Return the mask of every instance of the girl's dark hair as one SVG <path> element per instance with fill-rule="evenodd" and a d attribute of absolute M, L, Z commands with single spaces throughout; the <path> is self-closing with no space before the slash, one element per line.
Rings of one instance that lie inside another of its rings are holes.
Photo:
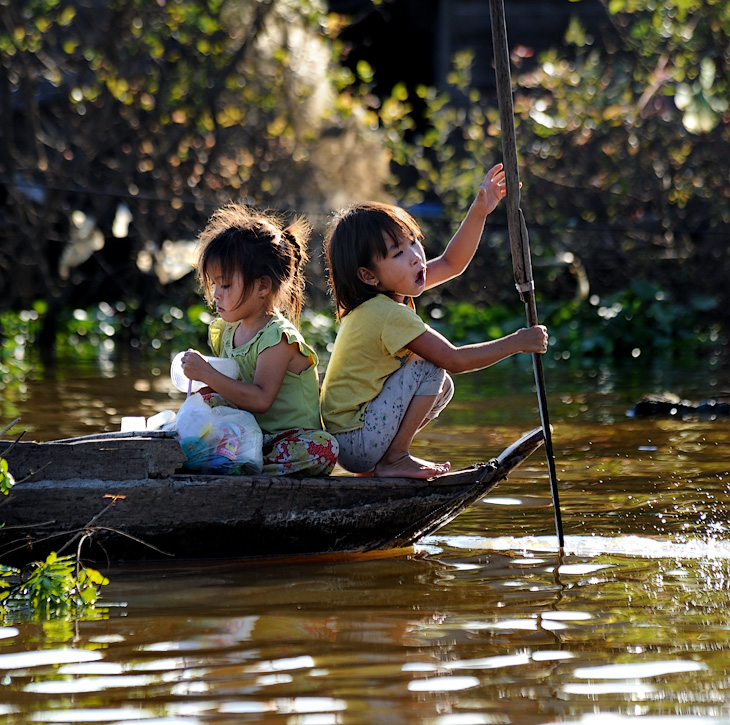
<path fill-rule="evenodd" d="M 271 281 L 275 305 L 296 325 L 303 306 L 305 282 L 304 268 L 308 260 L 307 243 L 312 230 L 310 224 L 301 216 L 285 229 L 279 218 L 270 213 L 261 212 L 240 204 L 231 203 L 217 210 L 198 237 L 196 276 L 208 304 L 213 305 L 214 282 L 209 272 L 212 266 L 218 267 L 228 280 L 238 271 L 243 282 L 242 302 L 247 298 L 256 280 L 267 276 Z"/>
<path fill-rule="evenodd" d="M 386 235 L 395 240 L 402 236 L 422 240 L 423 234 L 415 219 L 403 209 L 392 205 L 376 202 L 366 202 L 352 205 L 336 213 L 330 223 L 325 239 L 324 248 L 329 277 L 329 286 L 334 296 L 338 320 L 343 317 L 362 303 L 379 293 L 376 289 L 360 280 L 357 272 L 360 267 L 369 268 L 374 258 L 384 258 L 387 253 Z"/>

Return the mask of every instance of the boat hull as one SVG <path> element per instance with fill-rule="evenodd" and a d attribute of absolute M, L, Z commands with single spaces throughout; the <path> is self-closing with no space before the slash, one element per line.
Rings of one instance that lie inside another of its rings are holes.
<path fill-rule="evenodd" d="M 174 460 L 180 445 L 173 439 L 157 439 L 143 478 L 144 463 L 130 463 L 149 440 L 132 438 L 45 444 L 24 444 L 4 454 L 18 480 L 30 473 L 32 478 L 16 485 L 0 507 L 0 520 L 7 524 L 0 531 L 0 561 L 18 563 L 41 558 L 51 551 L 75 552 L 81 540 L 83 561 L 130 561 L 171 558 L 182 559 L 236 558 L 330 553 L 346 553 L 405 547 L 445 524 L 501 481 L 544 442 L 541 429 L 537 429 L 524 436 L 493 461 L 428 480 L 335 476 L 312 478 L 202 475 L 182 472 L 169 473 L 163 461 L 167 450 Z M 103 470 L 105 456 L 124 459 L 123 472 L 114 480 Z M 100 468 L 88 462 L 82 448 L 93 450 Z M 60 462 L 66 453 L 73 463 Z"/>

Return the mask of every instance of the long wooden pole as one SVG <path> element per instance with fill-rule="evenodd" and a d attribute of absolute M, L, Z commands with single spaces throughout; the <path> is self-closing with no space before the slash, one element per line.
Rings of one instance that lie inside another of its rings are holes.
<path fill-rule="evenodd" d="M 516 287 L 525 305 L 528 325 L 539 325 L 538 318 L 527 228 L 520 206 L 520 185 L 517 158 L 511 80 L 504 5 L 503 0 L 490 0 L 490 10 L 502 139 L 506 186 L 506 201 L 510 242 Z M 552 440 L 552 431 L 549 420 L 542 358 L 541 354 L 533 354 L 533 365 L 540 413 L 544 436 L 557 535 L 560 548 L 564 547 L 564 540 Z"/>

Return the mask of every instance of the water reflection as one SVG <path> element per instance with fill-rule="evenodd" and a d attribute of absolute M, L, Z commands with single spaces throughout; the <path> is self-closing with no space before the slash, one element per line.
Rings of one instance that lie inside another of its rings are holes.
<path fill-rule="evenodd" d="M 380 723 L 446 725 L 489 723 L 621 723 L 630 718 L 671 725 L 730 722 L 730 609 L 730 537 L 726 535 L 730 497 L 730 432 L 725 421 L 630 420 L 624 413 L 639 394 L 657 391 L 626 384 L 606 374 L 563 381 L 551 412 L 566 539 L 563 551 L 557 550 L 545 461 L 536 453 L 499 488 L 411 552 L 378 558 L 128 565 L 112 568 L 102 611 L 93 619 L 75 622 L 11 623 L 0 629 L 0 715 L 7 723 L 292 723 Z M 449 458 L 459 466 L 494 454 L 537 420 L 533 392 L 516 382 L 523 371 L 512 369 L 480 388 L 476 377 L 457 381 L 458 400 L 420 440 L 418 455 Z M 28 418 L 38 433 L 73 435 L 84 432 L 89 420 L 113 427 L 117 416 L 156 413 L 174 404 L 162 381 L 140 391 L 136 383 L 96 379 L 54 391 L 32 387 Z M 72 408 L 73 414 L 47 423 L 42 401 Z"/>
<path fill-rule="evenodd" d="M 177 718 L 199 722 L 266 722 L 273 715 L 285 722 L 301 722 L 300 716 L 325 715 L 334 722 L 443 722 L 447 714 L 458 722 L 545 722 L 592 712 L 597 703 L 612 712 L 666 706 L 674 713 L 689 694 L 695 708 L 715 708 L 713 692 L 721 692 L 727 665 L 726 637 L 727 559 L 710 564 L 703 558 L 644 559 L 640 554 L 613 554 L 607 542 L 601 555 L 534 553 L 527 541 L 517 542 L 519 550 L 492 551 L 447 534 L 440 539 L 441 553 L 359 563 L 355 569 L 347 562 L 261 568 L 232 564 L 167 571 L 119 570 L 113 578 L 114 593 L 127 603 L 103 621 L 79 623 L 76 647 L 105 643 L 83 662 L 76 648 L 50 650 L 44 661 L 16 663 L 4 687 L 10 701 L 34 716 L 22 722 L 118 722 L 131 718 L 130 703 L 137 703 L 135 719 L 156 722 Z M 722 593 L 713 610 L 707 590 L 706 576 L 720 574 L 715 587 Z M 22 626 L 11 644 L 19 645 L 30 632 Z"/>

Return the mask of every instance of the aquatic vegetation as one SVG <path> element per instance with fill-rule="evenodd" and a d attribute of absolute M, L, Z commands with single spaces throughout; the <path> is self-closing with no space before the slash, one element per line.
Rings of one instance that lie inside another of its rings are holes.
<path fill-rule="evenodd" d="M 97 601 L 100 587 L 108 584 L 109 580 L 96 570 L 82 566 L 75 555 L 60 556 L 52 551 L 44 561 L 37 562 L 29 569 L 19 569 L 0 564 L 0 622 L 9 618 L 28 618 L 42 620 L 65 616 L 76 616 L 88 609 L 94 607 Z"/>
<path fill-rule="evenodd" d="M 0 493 L 6 496 L 15 484 L 15 479 L 8 469 L 8 463 L 4 458 L 0 458 Z"/>
<path fill-rule="evenodd" d="M 718 300 L 708 295 L 698 294 L 680 302 L 656 283 L 633 279 L 628 287 L 606 295 L 556 302 L 538 299 L 540 319 L 549 327 L 551 338 L 550 356 L 546 359 L 614 363 L 628 362 L 638 357 L 645 359 L 695 359 L 700 355 L 721 351 L 725 343 L 719 327 L 706 314 L 716 308 Z M 181 301 L 159 307 L 150 314 L 121 303 L 114 306 L 105 303 L 86 309 L 70 310 L 58 327 L 55 348 L 57 359 L 105 361 L 123 356 L 132 351 L 158 359 L 187 348 L 207 349 L 206 332 L 212 314 L 202 303 L 184 309 Z M 518 300 L 514 305 L 431 301 L 425 298 L 419 311 L 430 325 L 460 344 L 501 336 L 526 325 L 524 309 Z M 3 329 L 8 331 L 0 348 L 0 389 L 7 390 L 19 385 L 30 376 L 39 374 L 37 341 L 42 329 L 44 305 L 40 303 L 30 310 L 0 315 Z M 306 309 L 301 317 L 300 326 L 319 354 L 322 368 L 326 365 L 336 332 L 336 323 L 330 311 Z"/>
<path fill-rule="evenodd" d="M 683 303 L 676 301 L 656 284 L 634 279 L 628 288 L 603 297 L 593 295 L 587 300 L 576 300 L 565 303 L 538 302 L 542 318 L 550 332 L 550 350 L 548 359 L 572 362 L 579 365 L 583 362 L 620 364 L 637 358 L 690 361 L 715 350 L 719 353 L 722 347 L 719 327 L 706 321 L 704 313 L 717 304 L 713 298 L 699 295 Z M 478 307 L 466 301 L 432 309 L 430 324 L 462 343 L 472 342 L 490 337 L 499 337 L 525 325 L 524 311 L 500 306 Z"/>
<path fill-rule="evenodd" d="M 207 325 L 211 319 L 210 313 L 202 304 L 190 306 L 184 311 L 174 304 L 161 305 L 153 310 L 145 311 L 136 306 L 120 302 L 113 305 L 102 302 L 92 307 L 67 310 L 58 321 L 54 347 L 57 358 L 68 356 L 74 359 L 95 359 L 104 355 L 112 355 L 124 347 L 139 350 L 156 350 L 173 345 L 179 349 L 204 344 Z M 36 349 L 43 332 L 44 317 L 48 313 L 46 302 L 39 301 L 32 309 L 18 312 L 6 311 L 0 314 L 0 322 L 5 333 L 0 352 L 0 374 L 7 372 L 16 375 L 31 372 L 30 359 L 38 354 Z"/>
<path fill-rule="evenodd" d="M 46 559 L 24 569 L 20 569 L 0 563 L 0 623 L 9 618 L 47 619 L 68 615 L 77 615 L 96 604 L 101 586 L 108 584 L 109 580 L 96 570 L 82 566 L 75 555 L 60 556 L 55 552 L 51 552 Z M 6 459 L 0 457 L 0 493 L 7 496 L 17 482 L 9 469 Z"/>

